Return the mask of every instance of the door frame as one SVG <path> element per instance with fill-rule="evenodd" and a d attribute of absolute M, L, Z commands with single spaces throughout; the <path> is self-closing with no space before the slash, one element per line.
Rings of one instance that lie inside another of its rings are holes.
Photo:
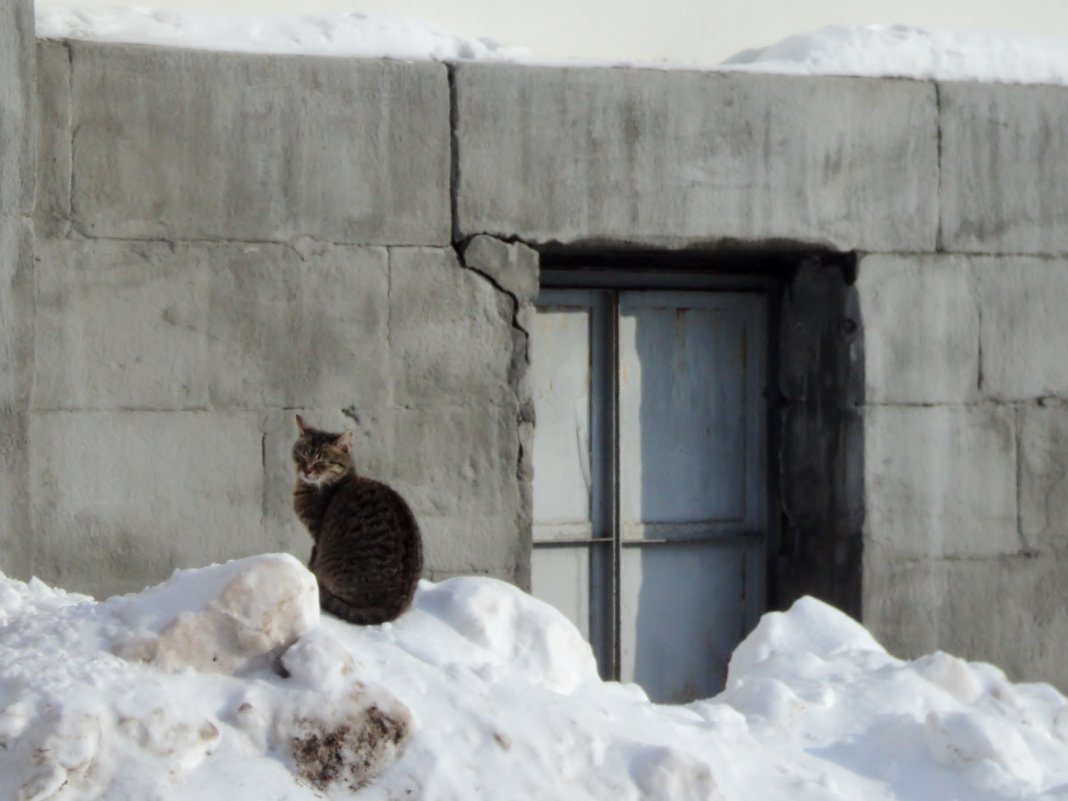
<path fill-rule="evenodd" d="M 574 263 L 565 268 L 542 266 L 540 273 L 540 290 L 608 290 L 620 293 L 627 291 L 698 291 L 762 295 L 766 307 L 765 398 L 765 477 L 766 495 L 763 597 L 758 599 L 756 614 L 747 614 L 746 628 L 753 626 L 775 597 L 773 555 L 778 552 L 781 526 L 779 488 L 779 437 L 780 403 L 778 388 L 778 350 L 782 278 L 774 274 L 756 272 L 739 274 L 710 272 L 705 270 L 623 269 Z M 605 421 L 606 451 L 604 457 L 613 467 L 608 470 L 611 489 L 608 513 L 612 535 L 611 578 L 606 614 L 610 630 L 609 679 L 619 680 L 622 671 L 621 600 L 619 596 L 623 541 L 620 530 L 618 461 L 619 457 L 619 394 L 618 377 L 614 368 L 607 371 L 608 408 Z M 604 359 L 611 365 L 618 365 L 618 293 L 607 316 L 611 328 L 609 352 Z"/>

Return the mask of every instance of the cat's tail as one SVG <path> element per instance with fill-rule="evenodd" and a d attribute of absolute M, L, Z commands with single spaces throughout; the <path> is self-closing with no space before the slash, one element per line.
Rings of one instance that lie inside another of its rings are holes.
<path fill-rule="evenodd" d="M 407 608 L 407 604 L 401 607 L 394 606 L 358 607 L 331 593 L 320 582 L 319 587 L 320 605 L 322 609 L 339 618 L 348 622 L 359 625 L 375 625 L 394 620 Z"/>

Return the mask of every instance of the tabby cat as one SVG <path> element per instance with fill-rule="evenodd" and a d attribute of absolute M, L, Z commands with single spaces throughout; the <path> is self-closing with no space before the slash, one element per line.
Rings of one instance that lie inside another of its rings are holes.
<path fill-rule="evenodd" d="M 410 606 L 422 568 L 422 545 L 418 524 L 404 499 L 388 485 L 357 475 L 352 461 L 353 431 L 336 434 L 313 429 L 298 414 L 296 419 L 300 432 L 292 451 L 297 475 L 293 500 L 295 512 L 308 529 L 314 542 L 309 567 L 318 579 L 321 608 L 349 622 L 367 625 L 394 620 Z"/>

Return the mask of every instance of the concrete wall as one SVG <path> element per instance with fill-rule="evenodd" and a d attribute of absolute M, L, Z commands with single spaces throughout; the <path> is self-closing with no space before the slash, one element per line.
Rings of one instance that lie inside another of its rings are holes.
<path fill-rule="evenodd" d="M 9 568 L 98 594 L 135 588 L 184 567 L 266 550 L 310 551 L 310 541 L 290 509 L 295 412 L 324 427 L 355 428 L 357 465 L 366 474 L 393 482 L 409 499 L 423 525 L 429 576 L 481 571 L 523 583 L 526 573 L 519 424 L 525 340 L 516 336 L 517 295 L 489 275 L 532 253 L 517 244 L 481 243 L 476 270 L 466 266 L 451 243 L 449 88 L 445 65 L 233 55 L 41 41 L 37 51 L 39 86 L 36 296 L 26 454 L 30 524 L 14 527 L 28 560 Z"/>
<path fill-rule="evenodd" d="M 857 613 L 892 650 L 907 656 L 938 647 L 1004 664 L 1018 678 L 1047 678 L 1068 687 L 1067 553 L 1068 368 L 1061 356 L 1068 342 L 1068 90 L 892 80 L 287 58 L 42 41 L 37 50 L 36 256 L 31 276 L 10 267 L 5 280 L 36 292 L 4 309 L 6 382 L 4 570 L 101 593 L 133 588 L 179 567 L 274 548 L 306 554 L 309 543 L 288 509 L 293 412 L 328 426 L 356 428 L 358 462 L 367 473 L 392 481 L 409 497 L 425 528 L 430 576 L 477 571 L 528 582 L 533 417 L 524 370 L 540 254 L 628 252 L 632 264 L 722 263 L 723 253 L 777 252 L 777 260 L 741 259 L 742 270 L 784 261 L 783 253 L 809 254 L 772 273 L 779 278 L 777 431 L 784 534 L 773 557 L 779 604 L 811 591 Z M 27 252 L 31 237 L 10 179 L 5 179 L 3 248 Z M 25 56 L 7 71 L 27 80 L 34 59 Z"/>
<path fill-rule="evenodd" d="M 0 553 L 4 554 L 1 570 L 24 575 L 30 568 L 30 552 L 24 538 L 30 529 L 28 498 L 24 490 L 28 476 L 27 447 L 28 405 L 32 351 L 33 261 L 33 225 L 32 220 L 34 161 L 33 132 L 34 74 L 33 0 L 12 0 L 0 6 L 0 451 L 3 455 L 3 467 L 0 471 L 0 507 L 5 511 L 0 529 Z"/>

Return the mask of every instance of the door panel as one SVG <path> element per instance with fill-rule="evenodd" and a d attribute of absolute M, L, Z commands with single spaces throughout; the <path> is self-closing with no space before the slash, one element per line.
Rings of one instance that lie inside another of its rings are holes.
<path fill-rule="evenodd" d="M 745 541 L 630 545 L 623 549 L 621 585 L 621 680 L 637 682 L 657 702 L 683 702 L 712 696 L 723 688 L 730 656 L 747 629 L 743 606 L 746 582 Z"/>
<path fill-rule="evenodd" d="M 752 425 L 764 406 L 758 398 L 762 368 L 759 317 L 753 295 L 669 292 L 633 292 L 621 294 L 619 331 L 621 512 L 625 539 L 689 538 L 725 528 L 756 524 L 763 511 L 754 504 L 750 485 L 761 481 L 763 461 L 761 427 Z"/>
<path fill-rule="evenodd" d="M 639 682 L 655 701 L 687 701 L 721 690 L 730 654 L 763 609 L 766 535 L 766 299 L 746 292 L 542 290 L 533 329 L 531 379 L 535 403 L 533 588 L 536 595 L 559 607 L 592 642 L 604 677 Z"/>
<path fill-rule="evenodd" d="M 539 308 L 533 329 L 531 375 L 536 415 L 536 434 L 533 450 L 533 466 L 537 479 L 533 498 L 534 534 L 536 540 L 567 538 L 587 539 L 592 536 L 591 449 L 591 305 L 581 305 L 582 296 L 561 294 L 554 304 Z"/>

